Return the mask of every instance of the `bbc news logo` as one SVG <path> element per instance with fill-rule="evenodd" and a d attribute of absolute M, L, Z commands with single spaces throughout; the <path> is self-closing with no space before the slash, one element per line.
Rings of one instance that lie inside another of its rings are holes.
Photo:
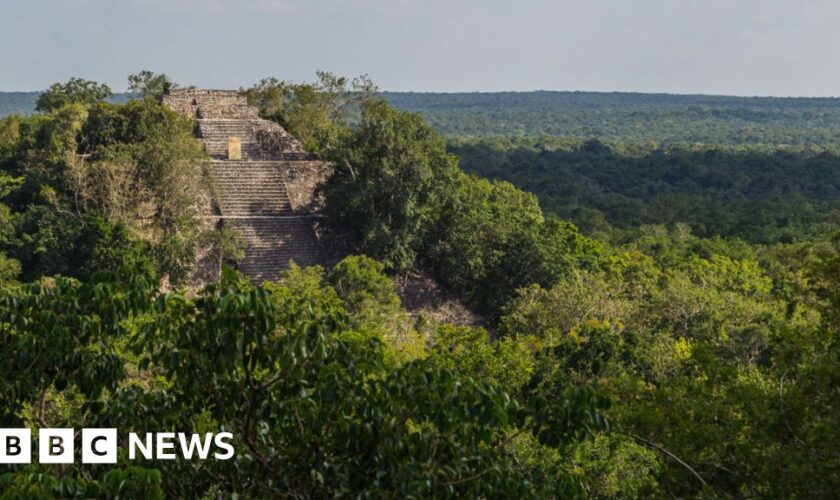
<path fill-rule="evenodd" d="M 133 460 L 144 459 L 149 460 L 206 459 L 227 460 L 233 458 L 235 451 L 231 442 L 234 436 L 229 432 L 197 434 L 162 432 L 141 434 L 129 433 L 127 437 L 128 459 Z M 76 430 L 69 428 L 46 428 L 39 430 L 37 442 L 38 462 L 42 464 L 73 464 L 78 457 L 83 464 L 117 464 L 118 432 L 116 428 L 90 428 L 80 429 L 80 457 L 76 453 Z M 31 429 L 21 428 L 19 429 L 0 429 L 0 464 L 32 464 L 33 444 Z"/>

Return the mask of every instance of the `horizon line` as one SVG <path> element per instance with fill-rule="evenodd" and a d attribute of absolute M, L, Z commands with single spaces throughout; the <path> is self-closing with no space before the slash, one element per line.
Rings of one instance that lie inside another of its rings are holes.
<path fill-rule="evenodd" d="M 689 97 L 734 98 L 759 99 L 826 99 L 835 100 L 840 99 L 840 95 L 810 95 L 734 94 L 697 92 L 693 93 L 687 92 L 619 90 L 557 90 L 543 89 L 521 90 L 394 90 L 378 89 L 376 93 L 385 94 L 415 94 L 450 95 L 465 94 L 469 95 L 482 94 L 486 95 L 499 94 L 533 94 L 537 93 L 574 94 L 614 94 L 660 96 Z M 26 94 L 41 93 L 48 89 L 38 90 L 0 90 L 1 94 Z M 203 90 L 239 90 L 244 87 L 221 89 L 223 88 L 208 88 L 197 86 L 191 86 Z M 113 95 L 120 95 L 133 94 L 126 89 L 117 91 L 112 91 Z"/>

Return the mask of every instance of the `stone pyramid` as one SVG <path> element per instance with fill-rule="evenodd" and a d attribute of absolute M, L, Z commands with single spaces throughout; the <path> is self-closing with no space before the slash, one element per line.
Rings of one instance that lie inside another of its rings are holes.
<path fill-rule="evenodd" d="M 239 269 L 254 282 L 277 279 L 292 261 L 302 266 L 317 264 L 323 259 L 317 238 L 317 227 L 321 220 L 319 213 L 320 204 L 314 188 L 329 175 L 329 167 L 305 151 L 301 144 L 276 123 L 260 118 L 256 109 L 248 105 L 246 99 L 235 90 L 172 89 L 163 98 L 163 105 L 197 121 L 196 135 L 203 143 L 212 161 L 209 174 L 213 188 L 213 212 L 205 215 L 219 225 L 227 225 L 238 230 L 247 245 L 244 259 L 237 263 Z"/>

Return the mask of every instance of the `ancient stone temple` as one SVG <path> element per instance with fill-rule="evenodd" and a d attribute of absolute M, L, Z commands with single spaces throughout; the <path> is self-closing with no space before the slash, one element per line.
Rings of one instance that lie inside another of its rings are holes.
<path fill-rule="evenodd" d="M 326 164 L 317 160 L 305 151 L 301 144 L 276 123 L 260 118 L 256 109 L 248 105 L 245 98 L 235 91 L 190 89 L 173 89 L 162 98 L 165 106 L 196 120 L 198 137 L 203 143 L 212 161 L 209 174 L 212 186 L 213 213 L 207 215 L 218 224 L 231 226 L 238 230 L 247 245 L 244 259 L 237 263 L 240 270 L 254 281 L 273 280 L 293 261 L 302 266 L 320 263 L 321 255 L 317 239 L 320 203 L 315 194 L 315 187 L 327 177 L 329 169 Z"/>

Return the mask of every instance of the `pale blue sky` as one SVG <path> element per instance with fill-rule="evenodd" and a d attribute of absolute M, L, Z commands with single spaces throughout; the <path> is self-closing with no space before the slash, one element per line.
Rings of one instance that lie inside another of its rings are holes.
<path fill-rule="evenodd" d="M 295 80 L 310 79 L 318 68 L 349 76 L 367 72 L 381 88 L 391 90 L 464 91 L 523 90 L 597 90 L 754 95 L 840 95 L 840 0 L 225 0 L 0 0 L 0 90 L 36 90 L 75 75 L 108 83 L 116 90 L 125 89 L 125 75 L 143 69 L 169 73 L 178 83 L 217 88 L 247 86 L 268 75 Z"/>

